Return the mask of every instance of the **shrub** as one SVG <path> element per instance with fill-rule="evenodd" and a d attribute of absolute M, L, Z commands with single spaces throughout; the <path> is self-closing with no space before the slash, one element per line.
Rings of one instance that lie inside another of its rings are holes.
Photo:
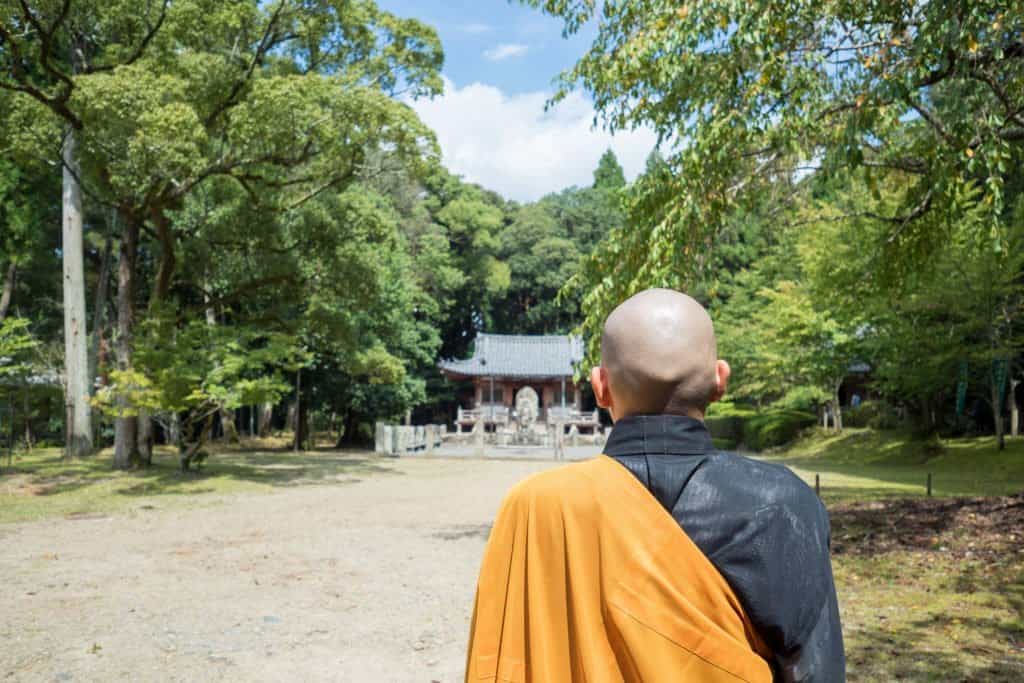
<path fill-rule="evenodd" d="M 892 405 L 884 401 L 867 401 L 863 403 L 856 409 L 851 408 L 844 411 L 843 420 L 844 426 L 853 427 L 868 427 L 881 430 L 888 429 L 895 429 L 901 427 L 901 420 L 897 411 Z"/>
<path fill-rule="evenodd" d="M 815 425 L 817 421 L 816 416 L 811 413 L 795 410 L 769 409 L 757 414 L 747 420 L 744 426 L 744 442 L 748 448 L 757 451 L 784 445 L 796 439 L 800 432 L 806 428 Z"/>
<path fill-rule="evenodd" d="M 714 404 L 705 420 L 716 448 L 727 450 L 734 449 L 741 444 L 752 450 L 758 451 L 786 444 L 795 439 L 803 429 L 816 423 L 817 419 L 813 414 L 805 411 L 790 409 L 771 408 L 759 411 L 752 408 L 729 403 Z"/>
<path fill-rule="evenodd" d="M 756 411 L 750 408 L 739 406 L 729 402 L 713 403 L 706 417 L 705 421 L 716 447 L 726 450 L 734 449 L 740 444 L 744 442 L 744 421 L 755 415 Z M 719 446 L 717 441 L 732 444 L 728 446 Z"/>

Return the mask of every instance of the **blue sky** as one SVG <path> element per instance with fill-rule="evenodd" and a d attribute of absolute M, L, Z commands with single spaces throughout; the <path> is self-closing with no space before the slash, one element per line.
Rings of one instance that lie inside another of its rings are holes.
<path fill-rule="evenodd" d="M 439 32 L 446 54 L 445 75 L 458 84 L 481 82 L 499 86 L 505 93 L 513 95 L 547 89 L 560 71 L 573 65 L 592 40 L 593 32 L 589 31 L 566 40 L 561 37 L 562 21 L 515 2 L 504 0 L 449 1 L 435 0 L 378 0 L 380 6 L 400 16 L 415 17 L 431 25 Z"/>
<path fill-rule="evenodd" d="M 569 186 L 589 184 L 600 155 L 610 146 L 615 150 L 630 179 L 640 171 L 656 139 L 650 131 L 632 131 L 613 136 L 592 126 L 594 115 L 592 103 L 584 93 L 575 93 L 548 113 L 543 107 L 553 90 L 552 81 L 584 53 L 594 36 L 591 28 L 567 40 L 561 37 L 562 23 L 539 12 L 505 0 L 377 0 L 380 6 L 401 16 L 417 17 L 438 29 L 446 54 L 444 95 L 433 100 L 412 103 L 422 118 L 436 131 L 447 167 L 473 182 L 477 182 L 514 200 L 530 201 Z"/>

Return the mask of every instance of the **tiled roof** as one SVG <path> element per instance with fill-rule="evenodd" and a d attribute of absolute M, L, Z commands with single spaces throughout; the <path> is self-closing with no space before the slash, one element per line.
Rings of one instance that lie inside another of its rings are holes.
<path fill-rule="evenodd" d="M 440 363 L 441 370 L 449 375 L 474 376 L 529 377 L 568 377 L 574 375 L 574 364 L 583 358 L 583 345 L 580 337 L 479 334 L 476 338 L 473 357 L 465 360 L 445 360 Z"/>

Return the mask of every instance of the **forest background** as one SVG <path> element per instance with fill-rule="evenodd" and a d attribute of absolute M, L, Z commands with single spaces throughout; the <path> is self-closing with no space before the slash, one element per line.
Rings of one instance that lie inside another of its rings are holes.
<path fill-rule="evenodd" d="M 513 202 L 446 171 L 433 135 L 408 102 L 440 94 L 443 50 L 435 30 L 419 20 L 397 17 L 368 1 L 6 2 L 0 3 L 0 386 L 10 440 L 60 440 L 73 457 L 113 444 L 115 467 L 146 465 L 157 442 L 175 443 L 186 470 L 211 436 L 291 428 L 298 448 L 316 431 L 331 431 L 341 443 L 364 443 L 375 420 L 445 421 L 457 397 L 437 371 L 437 359 L 468 355 L 476 333 L 583 333 L 594 363 L 600 321 L 619 300 L 649 285 L 688 290 L 713 311 L 722 355 L 733 363 L 735 400 L 760 409 L 816 414 L 841 430 L 851 368 L 869 368 L 860 420 L 911 426 L 921 434 L 995 433 L 1001 440 L 1016 406 L 1021 344 L 1024 100 L 1024 12 L 1018 3 L 847 4 L 630 2 L 534 2 L 565 21 L 566 33 L 596 25 L 594 46 L 563 79 L 554 103 L 579 86 L 593 98 L 602 124 L 614 130 L 648 125 L 661 139 L 639 179 L 629 184 L 612 152 L 602 157 L 591 186 L 568 188 L 532 203 Z"/>

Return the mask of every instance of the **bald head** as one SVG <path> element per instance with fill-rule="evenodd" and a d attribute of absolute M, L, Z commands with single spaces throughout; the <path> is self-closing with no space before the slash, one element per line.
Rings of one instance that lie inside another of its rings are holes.
<path fill-rule="evenodd" d="M 617 418 L 630 414 L 684 414 L 702 418 L 707 405 L 722 394 L 728 375 L 728 366 L 718 361 L 716 343 L 712 322 L 706 310 L 694 299 L 682 293 L 666 289 L 650 289 L 635 295 L 616 308 L 608 318 L 603 331 L 601 353 L 602 368 L 595 369 L 595 392 L 600 394 L 597 375 L 603 375 L 609 397 L 604 401 L 614 405 L 613 416 Z"/>

